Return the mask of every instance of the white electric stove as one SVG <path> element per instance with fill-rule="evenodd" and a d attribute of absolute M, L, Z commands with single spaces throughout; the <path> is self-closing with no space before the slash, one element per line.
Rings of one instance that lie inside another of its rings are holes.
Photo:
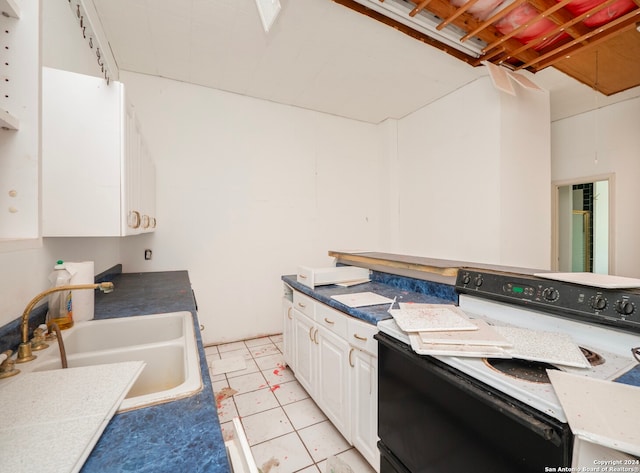
<path fill-rule="evenodd" d="M 636 290 L 611 290 L 543 279 L 528 275 L 465 269 L 460 272 L 455 286 L 460 294 L 459 307 L 470 317 L 483 319 L 492 325 L 517 327 L 533 330 L 568 334 L 581 349 L 590 363 L 590 368 L 577 368 L 559 365 L 554 368 L 603 380 L 613 380 L 638 365 L 630 350 L 640 345 L 640 293 Z M 509 365 L 502 371 L 498 362 L 492 367 L 492 360 L 469 357 L 433 356 L 438 360 L 566 424 L 567 420 L 553 387 L 547 379 L 537 379 L 540 373 L 545 374 L 546 366 L 526 362 L 524 368 Z M 379 330 L 405 343 L 410 344 L 407 334 L 400 329 L 392 318 L 378 323 Z M 533 368 L 533 376 L 527 372 Z"/>

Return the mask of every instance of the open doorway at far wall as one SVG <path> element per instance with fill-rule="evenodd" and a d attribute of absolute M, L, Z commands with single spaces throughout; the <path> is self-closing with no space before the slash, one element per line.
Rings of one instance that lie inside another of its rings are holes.
<path fill-rule="evenodd" d="M 612 224 L 613 207 L 612 203 L 613 187 L 613 175 L 607 175 L 553 183 L 553 241 L 552 270 L 563 272 L 591 272 L 603 274 L 612 274 L 613 251 Z"/>

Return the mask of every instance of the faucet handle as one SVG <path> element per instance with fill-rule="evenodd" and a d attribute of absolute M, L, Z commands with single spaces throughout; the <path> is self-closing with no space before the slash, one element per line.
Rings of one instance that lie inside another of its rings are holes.
<path fill-rule="evenodd" d="M 41 324 L 34 330 L 33 337 L 31 341 L 31 346 L 32 350 L 36 351 L 44 349 L 50 346 L 45 342 L 47 331 L 47 327 L 45 324 Z"/>
<path fill-rule="evenodd" d="M 4 379 L 18 374 L 21 371 L 15 368 L 15 360 L 11 358 L 12 354 L 13 354 L 12 350 L 7 350 L 0 354 L 0 379 Z"/>

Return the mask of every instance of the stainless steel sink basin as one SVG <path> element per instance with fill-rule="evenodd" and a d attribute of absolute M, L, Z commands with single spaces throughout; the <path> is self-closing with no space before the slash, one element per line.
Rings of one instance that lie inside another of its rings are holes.
<path fill-rule="evenodd" d="M 144 361 L 146 365 L 119 408 L 119 412 L 173 400 L 190 395 L 200 390 L 202 386 L 198 350 L 191 312 L 176 312 L 94 321 L 80 322 L 62 333 L 66 349 L 69 368 L 89 366 L 126 361 Z M 62 369 L 56 346 L 46 349 L 33 364 L 33 371 Z"/>

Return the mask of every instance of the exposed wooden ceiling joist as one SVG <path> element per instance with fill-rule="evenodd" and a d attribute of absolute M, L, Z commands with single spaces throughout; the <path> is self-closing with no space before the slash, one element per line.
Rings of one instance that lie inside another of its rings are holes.
<path fill-rule="evenodd" d="M 412 18 L 424 11 L 441 20 L 436 29 L 443 30 L 452 25 L 464 32 L 459 41 L 464 42 L 476 38 L 485 45 L 477 57 L 460 51 L 399 22 L 362 5 L 355 0 L 332 0 L 340 4 L 383 22 L 426 43 L 439 48 L 473 65 L 479 65 L 483 60 L 515 69 L 526 69 L 534 73 L 548 67 L 553 66 L 573 76 L 578 80 L 608 95 L 640 85 L 640 32 L 634 31 L 640 22 L 640 0 L 633 0 L 635 6 L 630 11 L 627 3 L 625 13 L 604 24 L 586 21 L 616 4 L 617 0 L 606 0 L 579 15 L 573 15 L 568 9 L 573 0 L 517 0 L 483 21 L 470 13 L 478 0 L 470 0 L 457 7 L 446 0 L 410 0 L 415 6 L 410 12 Z M 626 70 L 631 68 L 632 86 L 628 80 L 615 79 L 616 74 L 609 74 L 596 82 L 582 71 L 585 67 L 580 59 L 571 60 L 583 52 L 597 50 L 599 55 L 621 56 L 619 41 L 614 41 L 619 35 L 625 35 L 624 48 L 633 52 L 628 64 L 622 67 L 619 59 L 608 62 Z M 534 14 L 503 34 L 496 27 L 496 23 L 517 9 L 525 6 L 534 8 Z M 526 29 L 542 20 L 548 23 L 544 33 L 537 37 L 526 37 Z M 517 39 L 525 37 L 526 42 Z M 597 24 L 590 28 L 587 24 Z"/>

